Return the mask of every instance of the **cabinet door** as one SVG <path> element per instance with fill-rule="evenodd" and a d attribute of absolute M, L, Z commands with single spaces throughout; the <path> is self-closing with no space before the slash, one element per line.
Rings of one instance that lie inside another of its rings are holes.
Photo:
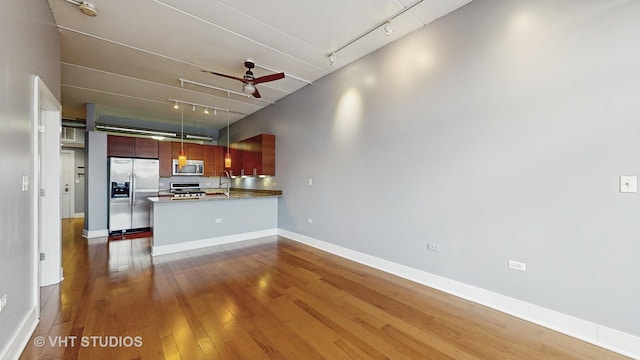
<path fill-rule="evenodd" d="M 134 157 L 141 158 L 158 159 L 159 154 L 158 141 L 153 139 L 145 138 L 134 138 L 135 140 Z"/>
<path fill-rule="evenodd" d="M 258 175 L 268 175 L 275 176 L 275 135 L 267 134 L 263 134 L 261 137 L 261 159 L 260 163 L 261 167 L 258 171 Z"/>
<path fill-rule="evenodd" d="M 227 168 L 230 172 L 232 176 L 240 176 L 242 172 L 243 166 L 242 161 L 243 163 L 243 152 L 240 148 L 241 145 L 238 143 L 232 143 L 229 151 L 231 158 L 231 168 Z"/>
<path fill-rule="evenodd" d="M 205 170 L 205 176 L 219 176 L 224 169 L 224 153 L 225 149 L 223 146 L 213 145 L 202 145 L 204 162 Z"/>
<path fill-rule="evenodd" d="M 114 157 L 134 157 L 135 138 L 131 137 L 112 135 L 108 135 L 107 152 L 107 156 Z"/>
<path fill-rule="evenodd" d="M 219 146 L 215 145 L 217 146 L 212 146 L 213 150 L 213 176 L 220 176 L 221 173 L 224 169 L 224 152 L 225 148 L 223 146 Z"/>
<path fill-rule="evenodd" d="M 185 144 L 185 148 L 187 152 L 187 158 L 190 160 L 203 160 L 203 145 L 199 144 L 187 143 L 189 144 Z"/>
<path fill-rule="evenodd" d="M 159 158 L 159 177 L 171 177 L 172 155 L 172 142 L 160 141 L 158 145 L 159 149 L 158 148 Z"/>
<path fill-rule="evenodd" d="M 202 151 L 204 163 L 204 176 L 206 176 L 210 177 L 216 175 L 214 174 L 213 153 L 213 146 L 205 145 L 202 146 Z"/>
<path fill-rule="evenodd" d="M 178 155 L 183 146 L 181 142 L 172 142 L 172 159 L 178 159 Z M 184 144 L 184 150 L 187 151 L 187 145 L 189 144 Z M 187 158 L 189 154 L 187 152 Z"/>
<path fill-rule="evenodd" d="M 242 169 L 244 170 L 244 174 L 248 176 L 252 176 L 258 171 L 260 159 L 259 139 L 256 137 L 251 137 L 253 138 L 246 139 L 240 142 L 243 153 L 242 154 Z"/>

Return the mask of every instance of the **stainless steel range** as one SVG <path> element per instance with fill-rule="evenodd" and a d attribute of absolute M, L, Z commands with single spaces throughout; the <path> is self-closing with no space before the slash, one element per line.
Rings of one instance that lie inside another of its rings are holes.
<path fill-rule="evenodd" d="M 172 194 L 172 199 L 198 199 L 206 196 L 206 192 L 202 191 L 200 187 L 199 183 L 186 183 L 188 182 L 175 183 L 171 182 L 170 185 L 170 190 Z"/>

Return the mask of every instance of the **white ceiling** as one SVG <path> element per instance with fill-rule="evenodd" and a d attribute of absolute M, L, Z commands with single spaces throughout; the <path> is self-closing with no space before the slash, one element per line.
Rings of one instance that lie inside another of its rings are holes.
<path fill-rule="evenodd" d="M 67 0 L 48 0 L 61 34 L 62 105 L 65 116 L 82 113 L 86 103 L 94 103 L 99 116 L 112 116 L 173 124 L 181 124 L 181 114 L 168 99 L 181 99 L 187 102 L 230 110 L 230 121 L 234 122 L 274 102 L 361 57 L 397 39 L 462 6 L 472 0 L 335 0 L 313 1 L 286 0 L 272 1 L 244 0 L 91 0 L 99 14 L 93 18 L 82 14 L 76 5 Z M 242 77 L 246 71 L 242 62 L 250 58 L 258 65 L 254 71 L 256 77 L 276 72 L 285 72 L 285 79 L 257 85 L 264 101 L 185 82 L 181 88 L 182 79 L 242 93 L 242 84 L 238 81 L 203 73 L 201 69 Z M 199 127 L 218 129 L 227 125 L 226 111 L 204 114 L 204 108 L 187 105 L 184 109 L 184 122 Z M 420 3 L 391 21 L 394 32 L 388 37 L 380 27 L 338 52 L 336 64 L 330 65 L 327 55 L 416 3 Z"/>

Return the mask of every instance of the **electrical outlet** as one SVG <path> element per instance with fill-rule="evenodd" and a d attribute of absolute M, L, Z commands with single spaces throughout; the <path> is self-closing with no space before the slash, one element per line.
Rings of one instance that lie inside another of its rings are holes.
<path fill-rule="evenodd" d="M 313 180 L 312 178 L 308 178 L 308 185 L 311 186 L 313 185 Z"/>
<path fill-rule="evenodd" d="M 7 298 L 7 294 L 4 294 L 0 300 L 0 311 L 6 307 L 7 305 L 8 300 Z"/>
<path fill-rule="evenodd" d="M 526 264 L 527 263 L 510 260 L 509 261 L 509 268 L 512 269 L 522 271 L 526 271 Z"/>
<path fill-rule="evenodd" d="M 439 245 L 435 243 L 428 243 L 428 250 L 436 252 L 439 252 Z"/>
<path fill-rule="evenodd" d="M 223 218 L 216 218 L 215 221 L 215 223 L 221 223 L 223 222 Z"/>
<path fill-rule="evenodd" d="M 312 222 L 313 224 L 313 219 L 312 218 L 308 218 L 307 221 L 307 222 L 311 224 Z"/>

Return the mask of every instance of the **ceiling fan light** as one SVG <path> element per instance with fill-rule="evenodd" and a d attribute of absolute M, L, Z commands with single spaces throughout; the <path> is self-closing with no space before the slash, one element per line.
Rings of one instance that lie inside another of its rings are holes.
<path fill-rule="evenodd" d="M 97 15 L 97 10 L 94 5 L 86 2 L 81 2 L 78 6 L 79 11 L 85 15 L 92 17 L 98 16 Z"/>
<path fill-rule="evenodd" d="M 250 83 L 245 83 L 243 86 L 243 92 L 249 95 L 252 95 L 255 91 L 256 89 L 254 85 Z"/>

